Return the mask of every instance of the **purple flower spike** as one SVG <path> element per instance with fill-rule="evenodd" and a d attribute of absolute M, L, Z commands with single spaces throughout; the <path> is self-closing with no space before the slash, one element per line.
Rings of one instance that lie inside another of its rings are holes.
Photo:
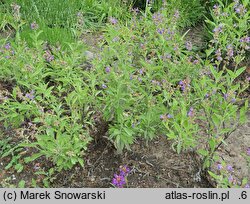
<path fill-rule="evenodd" d="M 143 69 L 140 69 L 139 72 L 141 75 L 145 72 L 144 71 Z"/>
<path fill-rule="evenodd" d="M 110 23 L 114 25 L 118 23 L 118 20 L 115 18 L 114 17 L 110 17 L 109 20 Z"/>
<path fill-rule="evenodd" d="M 35 96 L 34 97 L 35 92 L 33 89 L 30 93 L 26 93 L 25 97 L 29 99 L 30 100 L 34 100 Z"/>
<path fill-rule="evenodd" d="M 250 156 L 250 147 L 248 147 L 247 150 L 247 155 Z"/>
<path fill-rule="evenodd" d="M 107 88 L 107 85 L 103 84 L 102 83 L 102 88 L 105 89 Z"/>
<path fill-rule="evenodd" d="M 217 167 L 218 170 L 220 170 L 224 167 L 220 164 L 218 164 Z"/>
<path fill-rule="evenodd" d="M 234 56 L 234 53 L 232 45 L 228 45 L 227 48 L 227 56 L 230 58 Z"/>
<path fill-rule="evenodd" d="M 120 175 L 114 174 L 114 179 L 113 177 L 112 183 L 113 185 L 119 188 L 123 188 L 123 187 L 126 183 L 124 176 Z"/>
<path fill-rule="evenodd" d="M 11 47 L 10 43 L 8 43 L 4 46 L 6 50 L 9 50 Z"/>
<path fill-rule="evenodd" d="M 232 175 L 231 174 L 228 178 L 228 180 L 231 184 L 234 180 Z"/>
<path fill-rule="evenodd" d="M 247 185 L 246 183 L 245 188 L 250 188 L 250 185 L 248 183 Z"/>
<path fill-rule="evenodd" d="M 224 94 L 224 96 L 223 96 L 226 101 L 228 97 L 228 94 Z"/>
<path fill-rule="evenodd" d="M 169 114 L 167 116 L 168 120 L 169 119 L 173 118 L 173 115 Z"/>
<path fill-rule="evenodd" d="M 191 110 L 189 110 L 187 115 L 190 117 L 193 117 L 194 115 L 194 110 L 192 106 L 190 109 Z"/>
<path fill-rule="evenodd" d="M 33 30 L 37 30 L 39 26 L 38 25 L 36 22 L 32 22 L 30 26 L 31 29 Z"/>
<path fill-rule="evenodd" d="M 50 51 L 46 50 L 44 56 L 45 60 L 48 62 L 50 62 L 54 60 L 54 56 L 52 55 Z"/>
<path fill-rule="evenodd" d="M 192 43 L 188 41 L 187 43 L 186 41 L 186 49 L 190 51 L 192 50 Z"/>
<path fill-rule="evenodd" d="M 178 10 L 176 10 L 174 14 L 174 16 L 177 20 L 180 16 L 180 14 Z"/>
<path fill-rule="evenodd" d="M 235 12 L 241 15 L 244 15 L 247 11 L 243 5 L 241 4 L 239 5 L 235 8 Z"/>
<path fill-rule="evenodd" d="M 228 171 L 231 172 L 233 171 L 233 167 L 230 165 L 228 165 L 227 168 Z"/>
<path fill-rule="evenodd" d="M 110 73 L 111 69 L 109 66 L 107 67 L 106 67 L 105 71 L 107 72 L 105 73 Z"/>
<path fill-rule="evenodd" d="M 120 166 L 120 175 L 125 177 L 129 175 L 128 174 L 130 173 L 130 168 L 126 165 L 122 166 Z"/>
<path fill-rule="evenodd" d="M 157 32 L 162 35 L 164 33 L 164 29 L 157 29 Z"/>

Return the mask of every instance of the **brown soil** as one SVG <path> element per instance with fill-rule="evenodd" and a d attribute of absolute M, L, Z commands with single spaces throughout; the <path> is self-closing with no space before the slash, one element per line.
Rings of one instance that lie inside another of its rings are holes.
<path fill-rule="evenodd" d="M 70 170 L 61 172 L 55 175 L 55 179 L 52 183 L 52 187 L 112 187 L 111 183 L 113 175 L 118 171 L 120 165 L 127 165 L 131 168 L 131 172 L 128 178 L 128 187 L 141 188 L 163 188 L 178 187 L 182 188 L 205 187 L 211 187 L 207 180 L 199 173 L 199 165 L 194 160 L 193 153 L 189 152 L 178 154 L 172 150 L 170 141 L 163 137 L 159 137 L 147 145 L 145 141 L 137 141 L 132 147 L 132 151 L 125 151 L 122 155 L 116 153 L 116 151 L 109 142 L 104 139 L 98 141 L 98 143 L 92 143 L 88 150 L 85 159 L 86 163 L 84 168 L 77 166 Z M 51 166 L 53 165 L 44 158 L 42 158 L 34 162 L 32 162 L 26 165 L 24 171 L 17 174 L 12 167 L 9 171 L 1 170 L 0 182 L 7 178 L 13 178 L 8 182 L 11 184 L 17 185 L 20 180 L 25 180 L 27 186 L 31 186 L 31 179 L 34 178 L 37 182 L 38 186 L 42 185 L 42 180 L 46 177 L 35 175 L 35 166 L 39 165 L 39 170 L 43 169 L 46 173 Z M 9 161 L 9 158 L 2 160 L 1 168 L 5 167 Z M 26 149 L 26 154 L 31 153 L 32 149 Z"/>
<path fill-rule="evenodd" d="M 121 155 L 117 154 L 115 149 L 108 143 L 104 141 L 100 141 L 96 144 L 92 144 L 88 152 L 87 163 L 84 170 L 78 167 L 77 167 L 71 172 L 63 172 L 57 176 L 59 177 L 53 185 L 57 187 L 111 187 L 112 176 L 118 171 L 120 165 L 128 165 L 131 169 L 131 173 L 128 177 L 128 187 L 143 188 L 182 187 L 210 187 L 209 183 L 203 178 L 198 182 L 195 175 L 199 172 L 199 168 L 191 153 L 183 153 L 179 155 L 174 152 L 171 148 L 171 143 L 163 137 L 160 137 L 155 140 L 150 142 L 148 146 L 144 141 L 139 141 L 133 146 L 131 151 L 126 151 Z"/>

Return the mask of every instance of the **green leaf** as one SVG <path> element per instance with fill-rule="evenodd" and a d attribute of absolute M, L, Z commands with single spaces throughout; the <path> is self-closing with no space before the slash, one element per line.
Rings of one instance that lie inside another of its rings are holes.
<path fill-rule="evenodd" d="M 182 146 L 182 143 L 180 141 L 177 145 L 177 153 L 180 154 Z"/>
<path fill-rule="evenodd" d="M 32 177 L 31 185 L 34 189 L 35 188 L 37 187 L 37 183 L 35 179 L 33 178 Z"/>
<path fill-rule="evenodd" d="M 35 160 L 40 157 L 44 155 L 44 154 L 40 152 L 40 153 L 33 154 L 32 156 L 24 158 L 25 163 L 27 163 Z"/>
<path fill-rule="evenodd" d="M 25 182 L 26 181 L 22 180 L 18 183 L 18 188 L 24 188 L 25 186 Z"/>
<path fill-rule="evenodd" d="M 82 158 L 78 158 L 78 161 L 81 166 L 84 167 L 84 160 Z"/>
<path fill-rule="evenodd" d="M 17 170 L 17 173 L 23 172 L 22 171 L 24 167 L 22 164 L 19 163 L 15 165 L 15 170 Z"/>
<path fill-rule="evenodd" d="M 210 148 L 212 152 L 215 150 L 216 144 L 215 140 L 213 138 L 209 140 L 209 142 Z"/>
<path fill-rule="evenodd" d="M 209 48 L 211 49 L 208 49 L 204 52 L 206 52 L 206 57 L 209 57 L 212 53 L 214 50 L 214 48 Z"/>
<path fill-rule="evenodd" d="M 213 177 L 214 179 L 218 180 L 219 176 L 214 173 L 210 171 L 208 171 L 209 175 Z"/>
<path fill-rule="evenodd" d="M 237 78 L 239 76 L 245 71 L 246 67 L 241 67 L 243 68 L 238 69 L 235 74 L 235 78 Z"/>
<path fill-rule="evenodd" d="M 206 156 L 210 153 L 208 151 L 203 149 L 199 149 L 198 152 L 199 154 L 203 156 Z"/>

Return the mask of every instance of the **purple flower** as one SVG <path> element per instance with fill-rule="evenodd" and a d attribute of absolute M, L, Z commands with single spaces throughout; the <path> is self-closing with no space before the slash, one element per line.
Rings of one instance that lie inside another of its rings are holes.
<path fill-rule="evenodd" d="M 160 119 L 162 120 L 166 117 L 164 115 L 160 115 Z"/>
<path fill-rule="evenodd" d="M 157 29 L 157 32 L 162 35 L 164 33 L 164 29 Z"/>
<path fill-rule="evenodd" d="M 25 97 L 31 100 L 33 100 L 35 98 L 34 93 L 35 95 L 35 91 L 34 90 L 30 91 L 32 92 L 26 93 Z"/>
<path fill-rule="evenodd" d="M 224 167 L 220 164 L 218 164 L 217 167 L 218 170 L 220 170 Z"/>
<path fill-rule="evenodd" d="M 207 94 L 209 93 L 205 94 L 205 98 L 209 98 L 209 94 Z"/>
<path fill-rule="evenodd" d="M 112 41 L 114 42 L 118 42 L 120 38 L 117 36 L 115 37 L 114 37 Z"/>
<path fill-rule="evenodd" d="M 6 50 L 9 50 L 11 47 L 10 43 L 8 43 L 4 46 Z"/>
<path fill-rule="evenodd" d="M 109 20 L 110 23 L 114 25 L 118 23 L 118 20 L 115 18 L 114 17 L 110 17 Z"/>
<path fill-rule="evenodd" d="M 181 80 L 179 83 L 180 87 L 183 92 L 187 89 L 186 88 L 190 86 L 188 82 L 185 80 Z"/>
<path fill-rule="evenodd" d="M 213 8 L 214 13 L 217 15 L 219 15 L 220 11 L 220 7 L 218 5 L 214 5 Z"/>
<path fill-rule="evenodd" d="M 231 175 L 229 175 L 228 179 L 229 183 L 232 183 L 234 180 L 233 176 Z"/>
<path fill-rule="evenodd" d="M 187 114 L 189 117 L 193 117 L 194 115 L 194 111 L 193 107 L 191 107 Z"/>
<path fill-rule="evenodd" d="M 140 47 L 143 49 L 145 49 L 145 45 L 142 43 L 140 43 Z"/>
<path fill-rule="evenodd" d="M 199 63 L 199 59 L 198 61 L 197 59 L 193 61 L 193 64 L 198 64 Z"/>
<path fill-rule="evenodd" d="M 167 59 L 171 59 L 172 55 L 171 57 L 171 54 L 167 54 L 165 55 Z"/>
<path fill-rule="evenodd" d="M 36 163 L 34 166 L 34 170 L 39 170 L 40 168 L 40 163 Z"/>
<path fill-rule="evenodd" d="M 213 9 L 218 9 L 219 7 L 216 3 L 213 7 Z"/>
<path fill-rule="evenodd" d="M 105 68 L 106 73 L 110 73 L 111 69 L 109 66 Z"/>
<path fill-rule="evenodd" d="M 232 103 L 235 103 L 236 101 L 235 97 L 234 99 L 233 97 L 231 100 Z"/>
<path fill-rule="evenodd" d="M 250 188 L 250 185 L 248 184 L 246 184 L 244 188 Z"/>
<path fill-rule="evenodd" d="M 247 11 L 243 5 L 241 4 L 239 5 L 235 8 L 235 12 L 241 15 L 244 15 Z"/>
<path fill-rule="evenodd" d="M 173 49 L 175 50 L 173 51 L 178 51 L 179 48 L 178 45 L 175 45 Z"/>
<path fill-rule="evenodd" d="M 232 45 L 228 45 L 227 48 L 227 55 L 229 58 L 233 57 L 234 54 Z"/>
<path fill-rule="evenodd" d="M 249 43 L 250 41 L 250 37 L 246 36 L 244 38 L 243 36 L 240 40 L 240 42 Z"/>
<path fill-rule="evenodd" d="M 226 101 L 228 97 L 228 94 L 224 94 L 224 96 L 223 96 Z"/>
<path fill-rule="evenodd" d="M 45 60 L 48 62 L 50 62 L 54 60 L 54 56 L 52 55 L 50 51 L 46 50 L 44 56 Z"/>
<path fill-rule="evenodd" d="M 218 61 L 222 61 L 223 60 L 221 56 L 218 56 L 217 59 Z"/>
<path fill-rule="evenodd" d="M 192 50 L 192 43 L 188 41 L 187 43 L 186 41 L 186 49 L 190 51 Z"/>
<path fill-rule="evenodd" d="M 178 19 L 180 15 L 178 14 L 180 14 L 178 10 L 176 10 L 174 14 L 174 16 L 177 20 Z"/>
<path fill-rule="evenodd" d="M 112 183 L 113 185 L 119 188 L 124 188 L 122 187 L 126 184 L 125 177 L 121 175 L 114 174 L 114 179 L 113 177 Z"/>
<path fill-rule="evenodd" d="M 228 171 L 232 172 L 233 171 L 233 167 L 230 165 L 228 165 L 227 168 Z"/>
<path fill-rule="evenodd" d="M 102 83 L 102 88 L 105 89 L 107 88 L 107 85 L 103 84 Z"/>
<path fill-rule="evenodd" d="M 222 28 L 224 27 L 221 23 L 219 26 L 214 28 L 213 32 L 216 34 L 218 34 L 222 32 Z"/>
<path fill-rule="evenodd" d="M 247 155 L 250 156 L 250 147 L 248 147 L 247 150 Z"/>
<path fill-rule="evenodd" d="M 128 174 L 130 173 L 130 168 L 126 165 L 122 166 L 120 166 L 120 175 L 125 177 L 129 175 Z"/>
<path fill-rule="evenodd" d="M 154 13 L 152 17 L 153 19 L 155 24 L 159 24 L 159 23 L 163 22 L 163 15 L 161 13 L 157 12 L 158 13 Z"/>
<path fill-rule="evenodd" d="M 217 60 L 220 61 L 222 61 L 221 52 L 221 50 L 219 48 L 217 51 L 216 49 L 215 55 L 217 56 Z"/>
<path fill-rule="evenodd" d="M 143 69 L 140 69 L 139 72 L 141 75 L 145 72 L 144 71 Z"/>
<path fill-rule="evenodd" d="M 168 120 L 169 119 L 173 118 L 173 115 L 169 114 L 167 116 Z"/>
<path fill-rule="evenodd" d="M 37 30 L 39 26 L 38 25 L 36 22 L 32 22 L 30 26 L 31 29 L 33 30 Z"/>

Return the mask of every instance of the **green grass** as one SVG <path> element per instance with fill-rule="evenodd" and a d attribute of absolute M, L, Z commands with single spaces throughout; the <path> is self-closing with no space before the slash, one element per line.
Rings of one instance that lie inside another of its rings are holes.
<path fill-rule="evenodd" d="M 30 24 L 35 21 L 43 32 L 44 33 L 40 36 L 42 40 L 47 41 L 52 44 L 58 43 L 63 44 L 66 42 L 71 43 L 75 42 L 78 35 L 85 29 L 90 29 L 94 30 L 101 27 L 107 20 L 110 15 L 121 20 L 126 20 L 130 15 L 128 7 L 119 0 L 109 0 L 105 1 L 97 0 L 63 0 L 65 1 L 57 0 L 39 0 L 35 1 L 17 0 L 16 1 L 10 0 L 4 0 L 4 4 L 0 5 L 0 19 L 1 25 L 0 29 L 9 24 L 11 25 L 15 24 L 15 20 L 12 16 L 13 11 L 12 10 L 11 5 L 15 3 L 21 6 L 20 11 L 22 20 L 24 24 L 21 28 L 21 38 L 26 40 L 30 46 L 31 42 L 29 33 L 30 31 Z"/>

